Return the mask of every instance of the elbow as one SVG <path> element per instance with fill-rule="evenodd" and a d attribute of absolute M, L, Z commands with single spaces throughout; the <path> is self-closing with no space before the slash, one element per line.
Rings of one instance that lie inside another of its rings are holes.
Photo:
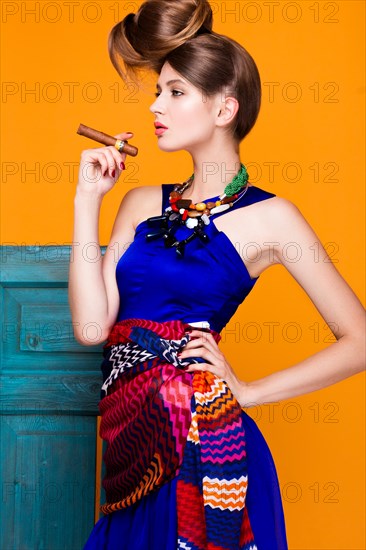
<path fill-rule="evenodd" d="M 81 328 L 80 326 L 76 326 L 73 322 L 74 333 L 74 337 L 76 341 L 80 344 L 84 346 L 97 346 L 102 344 L 106 342 L 108 338 L 109 330 L 102 329 L 97 323 L 89 323 Z"/>
<path fill-rule="evenodd" d="M 354 337 L 353 341 L 354 348 L 359 359 L 359 367 L 358 372 L 362 372 L 366 370 L 366 327 L 360 327 L 357 333 Z"/>
<path fill-rule="evenodd" d="M 88 347 L 87 346 L 91 347 L 92 346 L 96 346 L 100 345 L 108 339 L 94 340 L 89 340 L 84 338 L 80 336 L 75 336 L 75 340 L 81 345 L 84 346 Z"/>
<path fill-rule="evenodd" d="M 352 366 L 352 374 L 357 374 L 366 371 L 366 340 L 364 332 L 359 332 L 351 335 L 346 335 L 341 337 L 338 341 L 344 341 L 348 346 L 349 352 L 348 354 L 349 358 L 349 362 Z"/>

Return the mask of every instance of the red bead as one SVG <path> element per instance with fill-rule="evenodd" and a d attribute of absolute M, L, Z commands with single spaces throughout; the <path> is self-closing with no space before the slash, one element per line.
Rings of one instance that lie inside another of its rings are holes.
<path fill-rule="evenodd" d="M 182 216 L 182 220 L 185 221 L 187 219 L 188 215 L 188 211 L 186 210 L 185 210 Z"/>

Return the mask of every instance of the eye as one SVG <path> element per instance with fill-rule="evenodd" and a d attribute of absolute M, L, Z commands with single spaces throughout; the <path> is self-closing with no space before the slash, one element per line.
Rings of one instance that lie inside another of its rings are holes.
<path fill-rule="evenodd" d="M 183 92 L 176 90 L 172 90 L 172 94 L 176 97 L 180 97 L 175 95 L 173 94 L 178 94 L 183 95 Z M 159 96 L 161 92 L 155 92 L 154 95 L 155 97 L 159 97 Z"/>

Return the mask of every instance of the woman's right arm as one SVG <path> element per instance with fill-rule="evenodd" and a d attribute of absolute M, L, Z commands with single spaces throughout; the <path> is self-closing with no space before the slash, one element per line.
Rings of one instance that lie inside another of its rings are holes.
<path fill-rule="evenodd" d="M 115 282 L 116 250 L 111 243 L 102 259 L 99 241 L 99 223 L 100 209 L 104 196 L 116 183 L 122 170 L 121 163 L 125 161 L 126 155 L 118 152 L 114 146 L 85 150 L 81 155 L 78 183 L 74 200 L 74 227 L 69 269 L 69 287 L 68 291 L 74 334 L 77 341 L 84 345 L 96 345 L 106 340 L 117 316 L 119 304 L 118 290 Z M 133 235 L 133 224 L 132 215 L 135 209 L 130 206 L 134 196 L 133 189 L 128 191 L 123 199 L 117 216 L 119 241 L 128 242 Z M 128 140 L 132 134 L 118 134 L 115 138 Z"/>

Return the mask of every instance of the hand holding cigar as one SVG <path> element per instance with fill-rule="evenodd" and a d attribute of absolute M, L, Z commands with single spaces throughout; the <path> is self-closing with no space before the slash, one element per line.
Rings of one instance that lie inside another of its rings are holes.
<path fill-rule="evenodd" d="M 124 153 L 133 157 L 137 156 L 138 152 L 138 148 L 129 144 L 125 141 L 121 140 L 97 130 L 91 128 L 80 123 L 77 133 L 80 135 L 87 137 L 104 145 L 108 146 L 113 145 L 120 153 Z"/>

